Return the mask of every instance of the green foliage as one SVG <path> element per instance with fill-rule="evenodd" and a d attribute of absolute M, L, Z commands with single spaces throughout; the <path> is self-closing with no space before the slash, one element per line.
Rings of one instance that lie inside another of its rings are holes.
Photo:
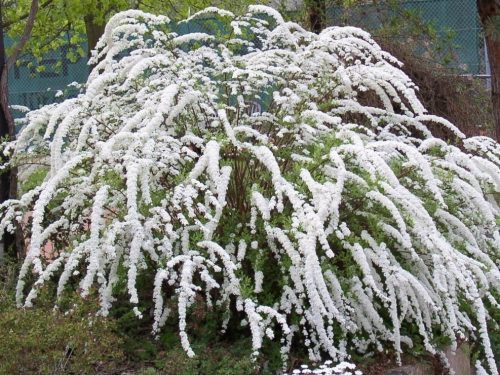
<path fill-rule="evenodd" d="M 449 65 L 457 61 L 454 51 L 457 46 L 453 43 L 457 33 L 450 29 L 439 31 L 435 21 L 425 19 L 421 13 L 416 9 L 406 9 L 397 1 L 389 0 L 388 3 L 390 17 L 386 21 L 382 21 L 379 27 L 375 32 L 376 37 L 388 39 L 397 38 L 403 43 L 409 43 L 415 54 L 444 65 Z"/>
<path fill-rule="evenodd" d="M 300 19 L 306 25 L 312 8 L 321 12 L 326 26 L 337 25 L 345 25 L 361 27 L 368 30 L 379 41 L 385 40 L 392 41 L 396 40 L 401 44 L 411 47 L 416 55 L 444 65 L 453 65 L 457 60 L 454 52 L 456 47 L 455 42 L 456 33 L 450 29 L 438 30 L 436 23 L 432 20 L 426 19 L 418 8 L 411 8 L 405 7 L 404 2 L 397 0 L 324 0 L 322 1 L 304 1 L 301 7 L 290 11 L 286 1 L 279 2 L 281 12 L 288 18 L 296 21 Z M 493 31 L 499 27 L 491 27 Z"/>
<path fill-rule="evenodd" d="M 162 333 L 157 341 L 153 340 L 150 333 L 150 322 L 143 324 L 130 312 L 129 308 L 115 309 L 112 317 L 106 319 L 93 316 L 96 308 L 96 301 L 82 301 L 71 296 L 63 299 L 59 306 L 61 310 L 70 309 L 66 312 L 52 310 L 51 303 L 46 303 L 46 298 L 41 297 L 38 305 L 31 309 L 19 309 L 14 306 L 13 293 L 17 276 L 17 266 L 11 262 L 0 264 L 0 329 L 2 333 L 0 340 L 0 375 L 17 374 L 114 374 L 126 368 L 129 374 L 146 375 L 194 375 L 203 374 L 226 375 L 252 375 L 258 372 L 268 374 L 282 365 L 279 359 L 279 346 L 274 347 L 271 363 L 266 357 L 255 363 L 251 361 L 251 342 L 249 338 L 228 342 L 217 341 L 214 335 L 214 324 L 217 320 L 215 314 L 210 314 L 201 322 L 200 331 L 193 344 L 198 355 L 191 360 L 182 349 L 174 327 L 170 327 Z M 265 367 L 268 371 L 260 372 L 259 367 Z"/>
<path fill-rule="evenodd" d="M 35 169 L 29 176 L 22 180 L 21 187 L 20 185 L 20 190 L 21 194 L 23 194 L 42 184 L 48 172 L 48 167 L 42 167 Z"/>
<path fill-rule="evenodd" d="M 500 40 L 500 14 L 498 14 L 491 17 L 490 17 L 485 26 L 485 33 L 490 36 L 497 41 Z"/>
<path fill-rule="evenodd" d="M 194 358 L 188 358 L 184 352 L 180 345 L 178 345 L 160 353 L 155 363 L 158 374 L 173 375 L 196 375 L 200 374 L 231 375 L 235 374 L 242 375 L 250 375 L 258 373 L 256 364 L 252 363 L 249 354 L 251 351 L 251 344 L 249 340 L 243 340 L 230 344 L 220 344 L 211 346 L 195 344 L 193 346 L 194 350 L 199 354 Z"/>
<path fill-rule="evenodd" d="M 188 0 L 180 2 L 168 2 L 168 6 L 164 1 L 156 0 L 135 1 L 131 0 L 54 0 L 50 1 L 41 1 L 33 30 L 32 35 L 25 48 L 25 52 L 35 57 L 37 62 L 30 62 L 29 67 L 40 73 L 47 68 L 39 63 L 50 52 L 64 50 L 64 55 L 72 63 L 87 55 L 88 51 L 84 49 L 88 42 L 88 34 L 93 33 L 101 34 L 109 17 L 117 13 L 129 9 L 139 9 L 149 12 L 166 15 L 174 20 L 184 19 L 190 14 L 211 6 L 216 6 L 237 12 L 244 10 L 250 3 L 267 3 L 267 1 L 255 1 L 245 0 L 236 2 L 225 0 L 210 1 L 206 0 Z M 13 40 L 19 39 L 23 32 L 26 18 L 31 6 L 31 0 L 19 0 L 13 2 L 9 2 L 4 6 L 3 15 L 7 35 Z"/>
<path fill-rule="evenodd" d="M 494 353 L 500 353 L 500 309 L 497 305 L 496 308 L 492 308 L 492 314 L 491 312 L 492 318 L 489 324 L 489 328 L 488 326 L 492 348 Z M 495 297 L 498 298 L 498 293 L 494 293 Z"/>

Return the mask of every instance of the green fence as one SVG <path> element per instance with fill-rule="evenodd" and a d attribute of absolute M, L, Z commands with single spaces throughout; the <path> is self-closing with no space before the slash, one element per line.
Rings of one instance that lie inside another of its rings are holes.
<path fill-rule="evenodd" d="M 484 50 L 480 20 L 477 11 L 476 0 L 417 0 L 387 1 L 365 0 L 358 5 L 349 7 L 331 7 L 327 9 L 327 20 L 330 25 L 349 25 L 361 27 L 375 34 L 384 26 L 389 27 L 398 22 L 414 22 L 420 20 L 431 25 L 436 32 L 438 38 L 446 41 L 451 53 L 456 60 L 454 64 L 466 73 L 473 74 L 480 74 L 485 72 Z M 409 35 L 404 33 L 399 35 L 395 33 L 390 36 L 401 43 Z M 405 21 L 405 17 L 410 17 L 413 21 Z"/>
<path fill-rule="evenodd" d="M 60 99 L 56 94 L 60 89 L 65 91 L 64 97 L 74 95 L 78 90 L 66 86 L 72 82 L 85 83 L 89 72 L 85 57 L 74 63 L 64 58 L 64 51 L 50 53 L 42 62 L 46 69 L 40 72 L 32 65 L 33 61 L 28 57 L 23 57 L 21 64 L 10 72 L 9 79 L 10 104 L 21 105 L 33 109 Z M 484 72 L 483 46 L 480 27 L 476 9 L 476 0 L 414 0 L 410 1 L 402 1 L 401 5 L 406 9 L 412 9 L 420 14 L 422 18 L 434 24 L 440 34 L 451 30 L 454 34 L 453 42 L 456 46 L 455 50 L 459 64 L 466 68 L 468 72 L 475 74 Z M 373 30 L 380 26 L 388 15 L 382 6 L 371 6 L 367 0 L 364 5 L 349 9 L 349 13 L 344 9 L 332 8 L 328 9 L 328 17 L 330 24 L 339 24 L 343 22 Z M 180 34 L 207 29 L 203 25 L 182 23 L 178 26 L 176 31 Z"/>
<path fill-rule="evenodd" d="M 71 82 L 84 83 L 88 76 L 89 70 L 86 59 L 82 58 L 75 62 L 71 62 L 66 58 L 67 54 L 67 48 L 63 48 L 58 51 L 53 51 L 45 56 L 42 60 L 36 61 L 31 56 L 23 55 L 19 58 L 17 64 L 10 70 L 8 79 L 9 89 L 9 104 L 25 106 L 31 109 L 35 109 L 47 104 L 53 103 L 57 98 L 56 93 L 60 90 L 64 90 L 67 96 L 74 95 L 78 90 L 74 87 L 67 87 Z M 11 40 L 6 40 L 7 47 L 11 44 Z"/>
<path fill-rule="evenodd" d="M 440 32 L 445 32 L 449 29 L 454 35 L 452 40 L 455 45 L 454 49 L 458 57 L 458 61 L 467 72 L 474 74 L 479 74 L 484 72 L 484 45 L 482 36 L 480 20 L 477 11 L 476 0 L 427 0 L 423 1 L 409 1 L 405 3 L 405 7 L 409 8 L 418 9 L 424 19 L 434 22 Z"/>

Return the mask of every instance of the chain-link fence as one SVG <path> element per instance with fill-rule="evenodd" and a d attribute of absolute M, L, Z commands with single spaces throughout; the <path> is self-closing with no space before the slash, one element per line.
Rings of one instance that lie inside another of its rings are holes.
<path fill-rule="evenodd" d="M 78 91 L 76 83 L 80 84 L 86 82 L 89 71 L 86 58 L 80 58 L 79 60 L 72 62 L 66 58 L 66 50 L 63 48 L 57 51 L 52 51 L 39 60 L 29 55 L 25 54 L 19 58 L 17 63 L 9 72 L 9 104 L 16 106 L 24 106 L 30 109 L 36 109 L 48 104 L 53 103 L 66 97 L 74 96 Z"/>
<path fill-rule="evenodd" d="M 52 103 L 61 98 L 75 95 L 78 91 L 75 85 L 67 86 L 73 83 L 83 83 L 86 81 L 89 71 L 86 58 L 81 58 L 73 63 L 66 58 L 66 52 L 64 49 L 60 51 L 53 51 L 42 59 L 38 61 L 27 55 L 22 56 L 9 73 L 9 100 L 10 104 L 24 106 L 32 109 L 36 109 L 44 105 Z"/>
<path fill-rule="evenodd" d="M 441 62 L 459 69 L 465 74 L 480 75 L 487 73 L 485 54 L 481 25 L 477 10 L 476 0 L 364 0 L 349 6 L 330 6 L 327 10 L 327 22 L 331 25 L 348 25 L 357 26 L 368 30 L 375 36 L 391 37 L 395 43 L 423 43 L 417 49 L 423 54 L 434 48 L 434 58 L 442 59 Z"/>
<path fill-rule="evenodd" d="M 487 72 L 485 61 L 482 35 L 476 7 L 476 0 L 412 0 L 404 1 L 382 0 L 364 0 L 355 6 L 343 7 L 330 6 L 327 10 L 327 22 L 332 25 L 347 24 L 361 27 L 367 29 L 375 35 L 389 28 L 393 29 L 392 37 L 396 43 L 407 43 L 410 33 L 418 35 L 419 20 L 423 21 L 420 27 L 428 27 L 427 32 L 434 33 L 435 41 L 442 41 L 432 48 L 442 49 L 444 44 L 454 56 L 454 63 L 465 72 L 476 75 Z M 85 83 L 89 70 L 86 57 L 74 62 L 69 62 L 64 51 L 53 51 L 38 63 L 28 56 L 22 58 L 20 64 L 10 71 L 9 84 L 10 104 L 21 105 L 33 109 L 75 94 L 77 89 L 66 86 L 72 82 Z M 399 28 L 407 32 L 393 32 Z M 64 91 L 64 96 L 60 95 L 60 90 Z"/>

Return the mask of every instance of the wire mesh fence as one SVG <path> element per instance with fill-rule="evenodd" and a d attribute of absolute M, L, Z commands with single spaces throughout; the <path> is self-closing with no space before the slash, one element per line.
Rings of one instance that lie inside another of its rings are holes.
<path fill-rule="evenodd" d="M 71 61 L 66 58 L 65 49 L 58 51 L 53 51 L 49 54 L 39 61 L 28 55 L 23 55 L 9 73 L 9 100 L 10 104 L 24 106 L 30 109 L 36 109 L 44 105 L 52 103 L 63 97 L 75 96 L 78 91 L 77 86 L 73 83 L 83 83 L 86 81 L 89 71 L 86 58 L 81 58 L 76 61 Z"/>
<path fill-rule="evenodd" d="M 485 74 L 487 70 L 485 58 L 484 44 L 481 25 L 477 10 L 476 0 L 404 0 L 400 1 L 388 0 L 365 0 L 346 7 L 332 6 L 327 8 L 327 20 L 330 25 L 349 25 L 356 26 L 366 29 L 376 36 L 384 36 L 389 37 L 397 43 L 416 43 L 415 38 L 422 37 L 420 43 L 431 43 L 436 53 L 434 57 L 440 55 L 444 62 L 453 65 L 464 73 L 476 75 Z M 425 54 L 427 45 L 420 45 L 420 52 Z"/>
<path fill-rule="evenodd" d="M 421 19 L 425 25 L 430 26 L 430 33 L 435 32 L 435 39 L 442 42 L 433 47 L 439 50 L 441 44 L 447 46 L 447 51 L 453 54 L 453 63 L 464 73 L 477 75 L 487 73 L 481 27 L 477 12 L 475 0 L 410 0 L 405 1 L 383 0 L 366 0 L 358 2 L 356 6 L 341 7 L 329 6 L 327 10 L 327 22 L 331 25 L 347 24 L 364 28 L 376 35 L 391 27 L 398 27 L 398 21 L 402 30 L 406 28 L 408 32 L 393 33 L 391 37 L 398 43 L 407 43 L 411 31 L 417 35 L 419 30 L 409 30 L 418 26 L 418 22 L 411 26 L 411 20 Z M 86 58 L 81 58 L 77 61 L 71 62 L 66 58 L 65 50 L 52 52 L 38 63 L 30 56 L 23 56 L 16 67 L 9 73 L 9 98 L 11 104 L 25 106 L 32 110 L 76 94 L 78 90 L 75 85 L 68 87 L 70 83 L 85 83 L 89 72 Z M 424 55 L 426 46 L 422 44 L 420 48 Z"/>

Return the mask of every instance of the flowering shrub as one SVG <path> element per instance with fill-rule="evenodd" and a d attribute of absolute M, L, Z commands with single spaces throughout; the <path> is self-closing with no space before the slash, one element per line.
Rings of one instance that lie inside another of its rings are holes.
<path fill-rule="evenodd" d="M 222 331 L 236 320 L 251 333 L 255 355 L 267 340 L 280 341 L 284 360 L 294 342 L 307 348 L 311 360 L 318 361 L 325 356 L 342 362 L 349 351 L 370 352 L 391 344 L 398 355 L 418 339 L 429 352 L 437 353 L 436 337 L 447 337 L 453 345 L 466 335 L 480 341 L 490 373 L 498 374 L 488 334 L 491 312 L 499 307 L 496 297 L 500 286 L 498 263 L 499 235 L 500 145 L 485 137 L 467 138 L 445 119 L 428 114 L 414 94 L 417 89 L 399 67 L 398 61 L 380 49 L 367 33 L 353 27 L 331 27 L 316 35 L 282 19 L 271 7 L 251 6 L 243 17 L 210 7 L 187 20 L 214 18 L 220 31 L 173 34 L 169 19 L 132 10 L 112 17 L 93 57 L 94 68 L 82 95 L 29 113 L 28 122 L 13 149 L 12 163 L 20 163 L 29 154 L 45 155 L 50 168 L 42 184 L 27 191 L 20 199 L 1 204 L 0 232 L 8 230 L 29 211 L 33 211 L 28 227 L 30 246 L 16 285 L 18 306 L 31 306 L 45 282 L 56 279 L 58 296 L 77 282 L 82 295 L 99 294 L 101 315 L 108 314 L 118 290 L 125 285 L 133 311 L 141 318 L 140 300 L 153 297 L 154 334 L 170 319 L 177 320 L 182 346 L 190 357 L 194 355 L 188 336 L 189 314 L 195 304 L 202 303 L 224 316 Z M 455 147 L 431 135 L 434 128 L 445 129 L 457 142 Z M 139 275 L 155 275 L 149 290 L 137 287 Z M 42 248 L 50 241 L 54 253 L 51 261 L 43 256 Z"/>

